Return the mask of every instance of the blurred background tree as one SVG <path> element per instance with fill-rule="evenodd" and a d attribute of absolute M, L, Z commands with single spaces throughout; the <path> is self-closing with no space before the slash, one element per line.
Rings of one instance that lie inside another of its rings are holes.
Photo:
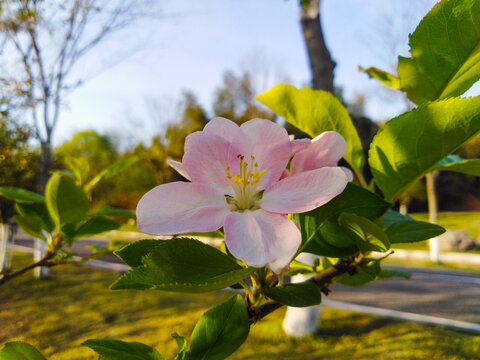
<path fill-rule="evenodd" d="M 105 42 L 109 35 L 124 29 L 140 17 L 151 12 L 148 0 L 123 0 L 119 1 L 101 0 L 5 0 L 0 2 L 0 41 L 2 45 L 0 52 L 0 78 L 4 84 L 1 98 L 16 96 L 25 116 L 31 119 L 34 137 L 39 140 L 41 147 L 41 162 L 40 185 L 45 186 L 52 163 L 51 155 L 53 134 L 60 118 L 60 112 L 69 93 L 81 84 L 85 77 L 76 67 L 92 49 Z"/>
<path fill-rule="evenodd" d="M 0 186 L 10 186 L 21 187 L 32 191 L 36 191 L 39 172 L 39 153 L 34 151 L 29 144 L 31 137 L 31 133 L 29 129 L 16 123 L 5 116 L 0 116 Z M 14 213 L 13 203 L 2 197 L 0 200 L 0 223 L 6 223 Z"/>

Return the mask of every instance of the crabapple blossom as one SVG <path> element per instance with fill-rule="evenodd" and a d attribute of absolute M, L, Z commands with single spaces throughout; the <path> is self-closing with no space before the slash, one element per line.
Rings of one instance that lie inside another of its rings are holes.
<path fill-rule="evenodd" d="M 290 139 L 285 129 L 273 122 L 261 119 L 250 120 L 239 126 L 225 118 L 213 118 L 203 129 L 186 137 L 183 162 L 169 161 L 170 165 L 190 182 L 169 183 L 157 186 L 142 197 L 137 208 L 138 227 L 143 232 L 159 235 L 179 234 L 189 232 L 208 232 L 224 228 L 226 246 L 232 254 L 250 266 L 257 267 L 267 266 L 276 273 L 280 273 L 289 265 L 301 242 L 301 234 L 297 223 L 288 219 L 287 214 L 307 212 L 323 205 L 342 192 L 351 177 L 347 170 L 336 165 L 345 151 L 345 140 L 336 132 L 328 132 L 311 141 Z M 291 159 L 291 172 L 285 177 L 285 172 Z"/>

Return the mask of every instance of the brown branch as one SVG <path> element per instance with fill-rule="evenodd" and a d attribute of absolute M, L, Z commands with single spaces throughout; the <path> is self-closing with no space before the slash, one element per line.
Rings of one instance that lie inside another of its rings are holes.
<path fill-rule="evenodd" d="M 56 253 L 51 251 L 47 251 L 44 256 L 39 260 L 38 261 L 28 265 L 15 272 L 3 274 L 3 275 L 0 279 L 0 285 L 1 285 L 15 277 L 19 276 L 28 271 L 37 267 L 44 266 L 48 266 L 50 260 L 54 257 Z"/>
<path fill-rule="evenodd" d="M 325 287 L 332 281 L 334 277 L 350 272 L 354 269 L 351 265 L 353 260 L 347 259 L 341 259 L 339 262 L 323 271 L 307 281 L 307 282 L 311 282 L 318 286 L 323 292 L 327 292 Z M 270 302 L 265 304 L 258 308 L 251 308 L 249 305 L 247 311 L 248 309 L 249 318 L 251 323 L 255 323 L 269 314 L 283 306 L 283 304 L 276 302 Z"/>

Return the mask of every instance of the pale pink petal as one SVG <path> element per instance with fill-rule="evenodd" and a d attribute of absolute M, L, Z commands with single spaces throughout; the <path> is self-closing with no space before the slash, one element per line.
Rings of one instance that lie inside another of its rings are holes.
<path fill-rule="evenodd" d="M 256 211 L 232 212 L 226 216 L 224 225 L 226 245 L 231 253 L 236 257 L 242 260 L 250 266 L 257 267 L 267 266 L 276 273 L 280 273 L 291 261 L 301 242 L 301 234 L 295 222 L 290 220 L 284 215 L 270 213 L 261 209 Z"/>
<path fill-rule="evenodd" d="M 260 144 L 268 144 L 272 145 L 284 142 L 290 142 L 289 136 L 286 130 L 282 127 L 274 122 L 268 120 L 256 118 L 243 123 L 240 128 L 248 137 L 251 141 L 254 146 Z"/>
<path fill-rule="evenodd" d="M 182 161 L 183 165 L 193 182 L 203 183 L 208 184 L 219 189 L 225 194 L 231 194 L 231 186 L 229 181 L 226 176 L 226 165 L 230 164 L 229 157 L 230 143 L 226 140 L 218 135 L 202 132 L 197 132 L 188 135 L 185 141 L 185 152 Z"/>
<path fill-rule="evenodd" d="M 299 152 L 306 149 L 310 146 L 311 142 L 311 139 L 304 138 L 302 139 L 291 139 L 292 153 L 294 155 Z"/>
<path fill-rule="evenodd" d="M 242 124 L 240 128 L 245 134 L 251 142 L 250 149 L 245 149 L 245 158 L 249 159 L 252 154 L 256 158 L 253 160 L 259 164 L 258 170 L 267 170 L 261 179 L 257 189 L 262 190 L 269 186 L 280 178 L 288 163 L 292 155 L 290 140 L 286 130 L 274 122 L 262 119 L 253 119 Z"/>
<path fill-rule="evenodd" d="M 354 177 L 353 172 L 349 169 L 345 167 L 340 167 L 345 173 L 347 176 L 349 182 L 353 181 Z"/>
<path fill-rule="evenodd" d="M 144 195 L 139 202 L 136 210 L 137 220 L 137 225 L 140 231 L 151 234 L 158 235 L 164 235 L 179 234 L 189 232 L 204 232 L 213 231 L 222 227 L 225 216 L 230 212 L 223 193 L 209 186 L 204 184 L 184 182 L 174 182 L 155 187 Z"/>
<path fill-rule="evenodd" d="M 173 160 L 167 160 L 167 163 L 175 170 L 186 179 L 191 180 L 190 176 L 189 176 L 187 171 L 184 165 L 180 162 Z"/>
<path fill-rule="evenodd" d="M 305 171 L 313 170 L 318 168 L 336 166 L 338 162 L 346 152 L 346 143 L 342 136 L 336 132 L 330 131 L 326 131 L 312 140 L 310 146 L 303 150 L 296 153 L 291 162 L 291 174 L 296 174 Z"/>
<path fill-rule="evenodd" d="M 259 205 L 265 210 L 277 213 L 300 213 L 312 210 L 326 203 L 343 191 L 349 180 L 347 174 L 339 167 L 326 167 L 309 171 L 293 175 L 279 181 L 269 188 L 264 191 L 263 198 L 259 201 Z"/>
<path fill-rule="evenodd" d="M 226 139 L 227 141 L 232 142 L 236 138 L 243 135 L 243 133 L 240 129 L 238 125 L 232 121 L 228 119 L 220 117 L 216 117 L 209 121 L 204 128 L 202 132 L 206 132 L 220 136 Z"/>

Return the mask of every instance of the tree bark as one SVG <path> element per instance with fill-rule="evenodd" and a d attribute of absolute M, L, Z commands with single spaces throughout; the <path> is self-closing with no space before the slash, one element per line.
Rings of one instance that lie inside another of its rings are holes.
<path fill-rule="evenodd" d="M 41 142 L 41 159 L 40 182 L 40 191 L 43 192 L 49 177 L 52 164 L 51 153 L 51 145 L 50 138 Z"/>
<path fill-rule="evenodd" d="M 333 82 L 333 71 L 336 64 L 332 59 L 326 46 L 322 30 L 320 16 L 320 10 L 321 0 L 312 0 L 302 3 L 300 12 L 301 24 L 309 59 L 310 66 L 312 73 L 312 88 L 319 89 L 333 93 L 334 89 Z"/>

